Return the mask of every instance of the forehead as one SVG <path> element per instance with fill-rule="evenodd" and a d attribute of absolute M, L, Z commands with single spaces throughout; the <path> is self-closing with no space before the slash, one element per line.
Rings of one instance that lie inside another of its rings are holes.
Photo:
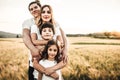
<path fill-rule="evenodd" d="M 49 48 L 57 49 L 57 46 L 54 44 L 53 46 L 52 44 Z"/>
<path fill-rule="evenodd" d="M 30 5 L 30 8 L 33 8 L 34 6 L 38 6 L 37 3 L 34 3 Z"/>
<path fill-rule="evenodd" d="M 50 10 L 49 7 L 44 7 L 43 10 Z"/>
<path fill-rule="evenodd" d="M 46 27 L 41 30 L 47 30 L 52 29 L 50 27 Z"/>

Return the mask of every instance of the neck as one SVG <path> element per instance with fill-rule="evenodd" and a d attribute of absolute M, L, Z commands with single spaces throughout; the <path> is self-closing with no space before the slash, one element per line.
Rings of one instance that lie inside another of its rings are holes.
<path fill-rule="evenodd" d="M 36 26 L 37 25 L 39 24 L 40 16 L 34 18 L 35 22 Z"/>
<path fill-rule="evenodd" d="M 48 58 L 49 61 L 54 61 L 55 59 Z"/>

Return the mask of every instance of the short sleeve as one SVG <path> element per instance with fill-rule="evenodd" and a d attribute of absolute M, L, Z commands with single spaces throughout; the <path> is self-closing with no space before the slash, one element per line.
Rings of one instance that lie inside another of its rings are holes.
<path fill-rule="evenodd" d="M 22 26 L 23 30 L 24 28 L 31 29 L 31 27 L 34 23 L 33 19 L 31 18 L 32 19 L 28 19 L 23 22 Z"/>
<path fill-rule="evenodd" d="M 36 25 L 32 25 L 31 28 L 31 33 L 37 33 L 37 26 Z"/>
<path fill-rule="evenodd" d="M 57 23 L 55 23 L 55 34 L 56 36 L 61 35 L 60 29 L 60 25 Z"/>

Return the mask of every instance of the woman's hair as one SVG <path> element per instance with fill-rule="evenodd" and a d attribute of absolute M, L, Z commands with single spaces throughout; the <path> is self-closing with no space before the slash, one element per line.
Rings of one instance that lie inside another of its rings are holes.
<path fill-rule="evenodd" d="M 42 59 L 48 59 L 48 48 L 52 46 L 52 45 L 56 45 L 57 49 L 57 56 L 56 54 L 55 59 L 57 62 L 58 64 L 60 61 L 60 56 L 59 47 L 56 41 L 52 40 L 48 41 L 48 42 L 45 47 L 42 53 Z"/>
<path fill-rule="evenodd" d="M 39 27 L 40 34 L 42 34 L 42 30 L 45 28 L 51 28 L 53 32 L 54 35 L 55 33 L 53 24 L 49 22 L 46 22 L 42 24 L 41 27 Z"/>
<path fill-rule="evenodd" d="M 41 9 L 41 5 L 39 1 L 37 0 L 32 2 L 28 5 L 28 9 L 30 12 L 30 6 L 33 4 L 37 4 Z"/>
<path fill-rule="evenodd" d="M 43 5 L 41 8 L 41 15 L 43 10 L 45 7 L 48 7 L 50 11 L 51 17 L 50 21 L 48 22 L 50 22 L 54 25 L 53 12 L 52 7 L 49 5 Z M 41 23 L 37 26 L 40 27 L 43 23 L 42 17 L 39 22 Z"/>

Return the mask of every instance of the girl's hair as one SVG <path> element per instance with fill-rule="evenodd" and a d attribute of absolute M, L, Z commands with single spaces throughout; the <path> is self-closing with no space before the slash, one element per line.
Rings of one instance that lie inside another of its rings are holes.
<path fill-rule="evenodd" d="M 48 59 L 48 48 L 52 46 L 52 45 L 56 45 L 57 49 L 57 56 L 56 54 L 55 59 L 57 62 L 58 64 L 61 60 L 60 61 L 60 56 L 59 47 L 56 41 L 52 40 L 48 41 L 48 42 L 45 47 L 42 53 L 42 59 Z"/>
<path fill-rule="evenodd" d="M 42 30 L 45 28 L 51 28 L 53 32 L 54 35 L 55 33 L 53 24 L 49 22 L 45 22 L 45 23 L 40 26 L 42 27 L 39 27 L 40 34 L 42 34 Z"/>
<path fill-rule="evenodd" d="M 41 15 L 43 10 L 45 7 L 48 7 L 50 11 L 51 17 L 50 21 L 48 22 L 51 22 L 54 26 L 55 23 L 53 17 L 53 11 L 51 6 L 49 5 L 43 5 L 41 8 Z M 43 23 L 42 17 L 39 22 L 40 22 L 38 26 L 38 27 L 42 27 L 41 26 Z"/>
<path fill-rule="evenodd" d="M 37 4 L 41 9 L 41 5 L 39 1 L 37 0 L 32 2 L 28 5 L 28 9 L 30 12 L 30 6 L 33 4 Z"/>

